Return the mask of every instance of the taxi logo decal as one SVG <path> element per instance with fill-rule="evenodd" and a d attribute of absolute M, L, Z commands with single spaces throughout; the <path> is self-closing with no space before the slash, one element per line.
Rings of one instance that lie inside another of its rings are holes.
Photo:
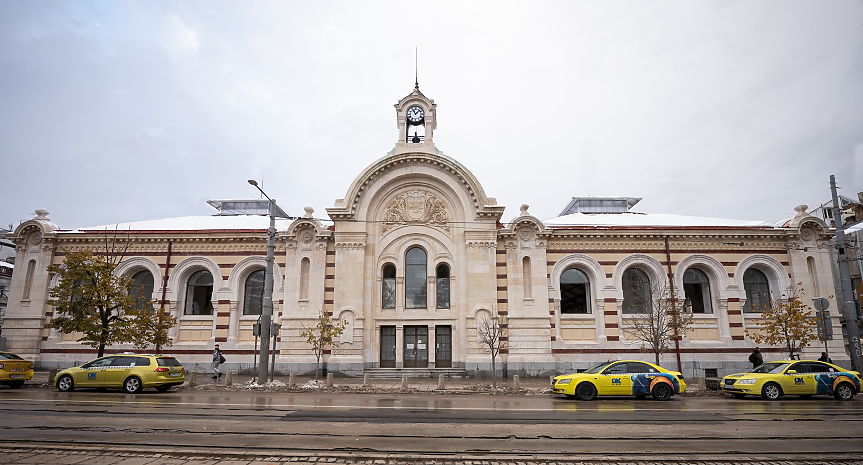
<path fill-rule="evenodd" d="M 805 384 L 804 379 L 805 378 L 795 377 L 794 382 L 795 380 L 795 385 L 803 385 Z"/>
<path fill-rule="evenodd" d="M 620 382 L 622 381 L 621 378 L 616 378 L 612 379 L 612 385 L 619 385 L 623 384 Z"/>
<path fill-rule="evenodd" d="M 95 372 L 91 372 L 87 374 L 87 378 L 90 379 L 94 379 L 96 378 L 96 374 Z"/>

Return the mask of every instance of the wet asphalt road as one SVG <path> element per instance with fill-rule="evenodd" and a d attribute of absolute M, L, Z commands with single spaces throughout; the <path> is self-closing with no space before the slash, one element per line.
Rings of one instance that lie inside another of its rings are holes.
<path fill-rule="evenodd" d="M 628 398 L 586 402 L 542 395 L 304 393 L 229 391 L 146 392 L 136 395 L 113 392 L 79 391 L 63 393 L 47 389 L 0 390 L 0 444 L 23 443 L 126 447 L 142 450 L 153 447 L 208 451 L 250 449 L 297 453 L 391 454 L 486 455 L 496 457 L 535 455 L 566 457 L 609 454 L 638 456 L 643 454 L 727 458 L 743 456 L 769 458 L 858 458 L 863 456 L 863 397 L 844 403 L 827 397 L 804 399 L 789 397 L 771 403 L 757 398 L 739 400 L 720 396 L 676 397 L 666 402 Z"/>

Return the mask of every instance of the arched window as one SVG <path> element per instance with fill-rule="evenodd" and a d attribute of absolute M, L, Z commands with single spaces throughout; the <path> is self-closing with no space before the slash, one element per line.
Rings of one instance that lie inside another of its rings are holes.
<path fill-rule="evenodd" d="M 688 268 L 684 273 L 683 277 L 685 302 L 684 304 L 686 311 L 693 313 L 708 314 L 712 313 L 712 301 L 711 301 L 709 280 L 705 273 L 696 268 Z"/>
<path fill-rule="evenodd" d="M 532 298 L 532 289 L 531 268 L 530 257 L 523 257 L 523 275 L 524 297 L 528 299 Z"/>
<path fill-rule="evenodd" d="M 396 299 L 396 267 L 392 264 L 387 264 L 383 267 L 382 276 L 383 277 L 382 284 L 382 309 L 395 309 Z"/>
<path fill-rule="evenodd" d="M 757 269 L 753 268 L 749 268 L 744 273 L 743 277 L 745 294 L 747 299 L 744 308 L 745 312 L 759 313 L 766 309 L 771 307 L 769 283 L 764 273 Z"/>
<path fill-rule="evenodd" d="M 132 278 L 132 285 L 130 294 L 134 300 L 134 309 L 139 310 L 152 309 L 152 298 L 154 287 L 154 275 L 148 270 L 144 270 L 136 273 Z"/>
<path fill-rule="evenodd" d="M 422 249 L 418 247 L 409 249 L 406 255 L 405 266 L 405 309 L 423 309 L 427 308 L 427 267 L 426 269 L 427 257 L 426 252 Z"/>
<path fill-rule="evenodd" d="M 301 262 L 300 285 L 300 289 L 299 298 L 303 300 L 307 300 L 308 298 L 309 286 L 310 262 L 309 258 L 303 258 Z"/>
<path fill-rule="evenodd" d="M 31 292 L 32 284 L 33 279 L 35 270 L 35 260 L 30 260 L 27 267 L 27 271 L 25 277 L 25 285 L 22 300 L 29 300 Z"/>
<path fill-rule="evenodd" d="M 444 264 L 439 264 L 436 269 L 436 308 L 441 309 L 450 309 L 450 270 L 448 265 Z"/>
<path fill-rule="evenodd" d="M 590 313 L 589 298 L 589 280 L 585 273 L 578 269 L 574 268 L 569 268 L 561 275 L 560 282 L 560 310 L 561 314 L 586 314 Z"/>
<path fill-rule="evenodd" d="M 186 293 L 186 302 L 184 314 L 188 315 L 212 315 L 213 311 L 212 297 L 213 287 L 213 278 L 210 272 L 205 270 L 201 270 L 196 272 L 189 278 Z"/>
<path fill-rule="evenodd" d="M 638 268 L 632 267 L 624 271 L 622 279 L 623 300 L 622 309 L 623 313 L 639 314 L 648 313 L 652 307 L 650 283 L 649 279 L 646 273 Z"/>
<path fill-rule="evenodd" d="M 265 279 L 265 270 L 255 270 L 247 277 L 244 289 L 244 296 L 243 315 L 261 315 L 264 295 Z"/>

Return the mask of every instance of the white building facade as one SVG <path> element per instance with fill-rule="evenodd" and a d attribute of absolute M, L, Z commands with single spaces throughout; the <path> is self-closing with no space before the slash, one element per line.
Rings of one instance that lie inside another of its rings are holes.
<path fill-rule="evenodd" d="M 760 319 L 759 303 L 801 282 L 807 300 L 826 296 L 835 309 L 828 242 L 833 234 L 822 219 L 807 214 L 805 205 L 797 207 L 794 218 L 782 224 L 630 213 L 629 208 L 639 199 L 624 199 L 626 206 L 612 213 L 576 211 L 572 201 L 562 216 L 543 221 L 531 215 L 527 204 L 505 225 L 501 223 L 504 210 L 466 167 L 436 149 L 433 138 L 437 125 L 435 103 L 416 89 L 396 104 L 399 138 L 393 150 L 364 170 L 327 212 L 329 221 L 316 220 L 310 207 L 301 219 L 278 221 L 274 294 L 275 320 L 280 326 L 276 359 L 276 371 L 302 373 L 314 370 L 315 358 L 300 332 L 313 325 L 321 308 L 347 325 L 339 346 L 325 355 L 329 370 L 355 376 L 371 370 L 443 372 L 466 375 L 488 374 L 492 361 L 477 339 L 477 322 L 490 317 L 507 330 L 509 346 L 497 362 L 508 374 L 545 375 L 584 368 L 615 357 L 652 360 L 652 355 L 627 337 L 625 321 L 632 311 L 632 294 L 663 283 L 687 298 L 695 321 L 677 346 L 664 355 L 661 364 L 676 370 L 678 359 L 685 376 L 704 376 L 708 369 L 720 375 L 743 368 L 754 345 L 744 334 Z M 253 324 L 258 320 L 266 246 L 266 216 L 242 215 L 159 220 L 118 226 L 129 233 L 117 240 L 132 243 L 116 273 L 132 275 L 159 307 L 180 319 L 171 332 L 173 345 L 164 349 L 188 366 L 208 363 L 214 342 L 220 344 L 234 370 L 252 370 L 254 350 Z M 41 367 L 67 366 L 94 358 L 95 350 L 77 343 L 75 334 L 62 334 L 49 326 L 54 310 L 47 304 L 49 289 L 57 284 L 45 269 L 61 262 L 67 250 L 105 247 L 103 228 L 64 231 L 53 225 L 44 209 L 37 216 L 6 236 L 17 245 L 17 254 L 3 333 L 9 349 L 31 358 Z M 833 360 L 849 365 L 841 340 L 828 342 Z M 785 358 L 784 348 L 762 348 L 766 358 Z M 814 343 L 801 356 L 816 358 L 824 346 Z M 117 345 L 108 352 L 130 350 Z M 837 317 L 834 332 L 841 335 Z"/>

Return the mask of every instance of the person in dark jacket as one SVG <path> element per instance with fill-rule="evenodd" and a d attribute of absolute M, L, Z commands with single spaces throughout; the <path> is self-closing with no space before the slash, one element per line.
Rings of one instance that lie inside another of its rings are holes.
<path fill-rule="evenodd" d="M 752 365 L 753 369 L 763 364 L 763 358 L 759 348 L 757 346 L 749 356 L 749 360 Z"/>
<path fill-rule="evenodd" d="M 219 344 L 215 344 L 213 354 L 212 364 L 213 374 L 212 378 L 216 379 L 220 378 L 223 374 L 218 368 L 222 361 L 223 356 L 219 346 Z"/>
<path fill-rule="evenodd" d="M 830 363 L 832 364 L 833 362 L 831 358 L 829 358 L 826 352 L 822 352 L 821 355 L 821 356 L 818 360 L 822 362 Z"/>

